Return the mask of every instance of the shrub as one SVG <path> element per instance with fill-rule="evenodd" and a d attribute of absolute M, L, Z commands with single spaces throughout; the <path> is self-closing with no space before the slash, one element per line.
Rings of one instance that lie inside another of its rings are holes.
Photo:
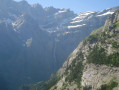
<path fill-rule="evenodd" d="M 110 62 L 108 62 L 110 65 L 117 66 L 118 68 L 119 64 L 119 53 L 114 53 L 108 56 L 108 61 Z"/>
<path fill-rule="evenodd" d="M 48 90 L 53 86 L 59 81 L 59 78 L 57 78 L 55 79 L 51 81 L 50 80 L 50 84 L 49 82 L 48 84 L 45 88 L 44 90 Z M 56 86 L 55 88 L 57 88 Z"/>
<path fill-rule="evenodd" d="M 90 44 L 94 42 L 98 41 L 98 34 L 92 34 L 94 35 L 90 35 L 87 39 L 87 42 L 88 40 Z"/>
<path fill-rule="evenodd" d="M 117 28 L 115 29 L 119 28 L 119 22 L 118 20 L 115 24 L 114 22 L 114 28 Z"/>
<path fill-rule="evenodd" d="M 113 88 L 117 87 L 118 83 L 114 81 L 112 81 L 108 84 L 106 84 L 102 85 L 100 89 L 97 90 L 113 90 Z"/>
<path fill-rule="evenodd" d="M 117 42 L 113 42 L 112 45 L 113 48 L 119 48 L 119 46 Z"/>
<path fill-rule="evenodd" d="M 98 46 L 95 46 L 91 52 L 89 54 L 87 58 L 88 59 L 88 63 L 102 64 L 106 64 L 107 62 L 107 57 L 105 52 L 103 48 L 99 48 Z"/>
<path fill-rule="evenodd" d="M 70 67 L 67 69 L 67 72 L 69 70 L 71 71 L 69 74 L 66 78 L 65 81 L 69 81 L 69 82 L 72 82 L 75 81 L 80 89 L 80 83 L 81 83 L 82 72 L 83 73 L 83 64 L 82 64 L 82 60 L 81 59 L 83 58 L 82 53 L 79 53 L 79 54 L 75 60 L 73 60 L 72 64 L 70 65 Z M 80 59 L 79 59 L 80 58 Z M 79 61 L 80 60 L 80 61 Z"/>
<path fill-rule="evenodd" d="M 119 64 L 119 53 L 115 53 L 108 55 L 107 54 L 103 48 L 99 48 L 98 46 L 95 46 L 91 52 L 89 52 L 89 54 L 87 58 L 89 60 L 86 62 L 90 63 L 99 64 L 99 65 L 104 64 L 106 65 L 117 66 L 118 68 Z"/>
<path fill-rule="evenodd" d="M 83 90 L 89 90 L 89 88 L 85 86 L 84 88 L 83 86 Z"/>

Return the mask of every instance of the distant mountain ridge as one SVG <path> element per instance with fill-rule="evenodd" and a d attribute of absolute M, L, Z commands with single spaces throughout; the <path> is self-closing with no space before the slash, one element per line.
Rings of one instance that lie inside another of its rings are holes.
<path fill-rule="evenodd" d="M 98 28 L 104 25 L 104 23 L 108 16 L 112 14 L 115 10 L 119 9 L 119 7 L 116 7 L 99 12 L 93 12 L 93 11 L 76 14 L 68 9 L 57 9 L 53 7 L 42 8 L 42 6 L 38 4 L 32 5 L 33 6 L 30 5 L 25 1 L 16 2 L 12 0 L 0 0 L 0 42 L 0 74 L 1 72 L 0 77 L 4 77 L 5 78 L 6 86 L 12 90 L 16 90 L 17 87 L 22 84 L 27 84 L 40 81 L 48 79 L 48 78 L 51 74 L 53 72 L 57 71 L 59 67 L 63 64 L 69 54 L 76 48 L 80 41 L 90 34 L 93 30 Z M 3 82 L 3 81 L 0 81 L 0 83 Z M 4 88 L 4 87 L 0 87 L 0 88 Z"/>

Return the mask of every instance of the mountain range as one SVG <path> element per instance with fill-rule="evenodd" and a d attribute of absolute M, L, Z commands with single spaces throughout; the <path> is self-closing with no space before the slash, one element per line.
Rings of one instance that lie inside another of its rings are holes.
<path fill-rule="evenodd" d="M 78 44 L 94 30 L 104 25 L 105 22 L 108 16 L 112 15 L 119 7 L 109 8 L 111 9 L 106 9 L 102 11 L 92 11 L 84 12 L 77 14 L 76 14 L 72 11 L 68 9 L 59 9 L 52 7 L 48 7 L 44 8 L 40 5 L 39 4 L 29 5 L 25 0 L 18 2 L 11 0 L 0 0 L 0 54 L 0 89 L 3 90 L 16 90 L 20 85 L 33 83 L 48 79 L 52 73 L 57 71 L 62 65 L 67 58 L 70 53 L 78 46 Z"/>
<path fill-rule="evenodd" d="M 116 11 L 116 12 L 109 17 L 108 18 L 103 26 L 98 29 L 93 31 L 88 37 L 86 37 L 70 55 L 59 70 L 48 80 L 44 82 L 41 82 L 33 84 L 22 86 L 20 90 L 36 90 L 37 87 L 37 90 L 118 90 L 119 88 L 119 10 Z"/>

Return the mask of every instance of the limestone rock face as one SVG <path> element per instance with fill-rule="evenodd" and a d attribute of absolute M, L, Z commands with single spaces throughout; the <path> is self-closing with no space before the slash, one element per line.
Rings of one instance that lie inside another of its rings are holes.
<path fill-rule="evenodd" d="M 102 87 L 100 86 L 106 83 L 109 83 L 111 80 L 115 78 L 118 82 L 119 80 L 119 67 L 109 67 L 105 65 L 99 65 L 90 64 L 86 65 L 83 71 L 82 80 L 82 86 L 86 86 L 90 87 L 91 85 L 92 89 L 96 89 Z"/>
<path fill-rule="evenodd" d="M 54 90 L 52 89 L 60 90 L 64 89 L 73 90 L 71 89 L 80 90 L 97 90 L 97 89 L 101 90 L 105 88 L 107 88 L 107 90 L 111 88 L 111 90 L 118 90 L 119 88 L 119 47 L 119 24 L 119 11 L 117 11 L 113 14 L 107 19 L 105 25 L 91 33 L 86 39 L 84 39 L 68 58 L 63 65 L 58 71 L 58 76 L 56 76 L 61 78 L 56 80 L 59 80 L 48 89 Z"/>

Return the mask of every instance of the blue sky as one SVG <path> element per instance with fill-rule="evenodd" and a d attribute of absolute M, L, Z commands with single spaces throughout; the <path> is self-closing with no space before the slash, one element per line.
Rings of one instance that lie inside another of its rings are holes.
<path fill-rule="evenodd" d="M 75 12 L 76 13 L 87 11 L 98 11 L 109 8 L 117 6 L 119 6 L 119 0 L 25 0 L 27 1 L 31 4 L 38 3 L 42 5 L 44 7 L 52 6 L 56 8 L 69 8 Z M 17 0 L 15 1 L 19 1 L 21 0 Z"/>

